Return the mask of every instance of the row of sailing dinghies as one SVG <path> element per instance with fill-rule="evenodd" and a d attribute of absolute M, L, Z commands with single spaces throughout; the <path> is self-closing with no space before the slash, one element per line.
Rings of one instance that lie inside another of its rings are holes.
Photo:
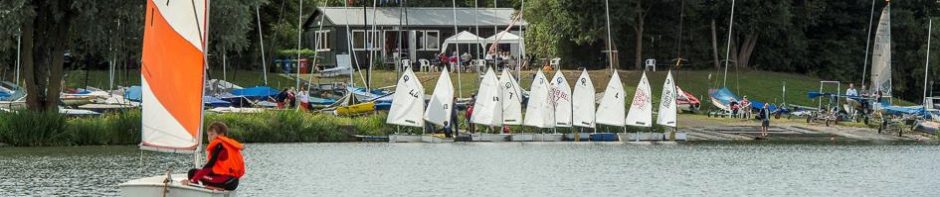
<path fill-rule="evenodd" d="M 614 71 L 599 105 L 595 109 L 595 93 L 594 86 L 586 70 L 582 71 L 581 75 L 575 83 L 573 94 L 570 86 L 561 71 L 557 71 L 549 81 L 541 71 L 537 71 L 530 87 L 529 97 L 524 120 L 522 114 L 522 90 L 516 80 L 507 70 L 503 70 L 499 78 L 491 67 L 482 77 L 470 122 L 477 124 L 496 127 L 507 125 L 523 125 L 538 128 L 564 128 L 568 127 L 595 128 L 596 124 L 620 126 L 652 127 L 652 100 L 651 88 L 644 72 L 638 85 L 629 112 L 625 112 L 625 94 L 619 75 Z M 438 126 L 448 126 L 453 105 L 454 90 L 447 70 L 442 71 L 430 100 L 425 108 L 424 88 L 411 69 L 407 68 L 399 80 L 393 98 L 394 98 L 386 123 L 412 127 L 424 127 L 424 123 L 428 122 Z M 676 87 L 670 72 L 665 80 L 656 123 L 667 127 L 676 127 Z"/>

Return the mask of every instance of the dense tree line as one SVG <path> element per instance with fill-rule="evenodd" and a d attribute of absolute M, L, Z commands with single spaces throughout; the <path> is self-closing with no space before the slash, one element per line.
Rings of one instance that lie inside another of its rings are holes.
<path fill-rule="evenodd" d="M 754 0 L 736 0 L 729 58 L 725 56 L 731 9 L 731 0 L 610 0 L 610 28 L 612 48 L 618 52 L 616 59 L 621 69 L 638 69 L 643 59 L 652 58 L 659 60 L 661 67 L 675 65 L 676 59 L 683 59 L 680 69 L 722 69 L 727 58 L 731 72 L 750 69 L 800 73 L 836 80 L 860 83 L 866 62 L 865 52 L 872 7 L 875 22 L 886 2 L 861 0 L 849 1 L 795 0 L 774 1 Z M 146 1 L 102 0 L 4 0 L 0 12 L 0 76 L 9 77 L 15 64 L 17 39 L 21 34 L 25 51 L 22 59 L 23 73 L 30 95 L 30 106 L 34 109 L 53 109 L 57 102 L 59 83 L 49 82 L 62 80 L 63 69 L 106 69 L 110 65 L 120 68 L 136 68 L 139 61 L 143 15 Z M 227 0 L 212 2 L 210 22 L 210 68 L 219 68 L 224 58 L 230 67 L 259 70 L 261 61 L 271 62 L 277 50 L 295 48 L 300 4 L 299 0 Z M 534 57 L 563 57 L 564 64 L 590 68 L 606 68 L 607 30 L 604 0 L 525 0 L 524 18 L 531 24 L 526 30 L 527 50 Z M 932 13 L 939 13 L 936 0 L 903 0 L 892 2 L 893 63 L 895 94 L 907 100 L 919 100 L 926 57 L 927 22 Z M 455 3 L 461 7 L 509 7 L 520 9 L 524 6 L 521 0 L 399 0 L 379 1 L 378 6 L 449 7 Z M 319 6 L 372 6 L 373 0 L 303 0 L 304 19 Z M 266 60 L 261 60 L 258 20 L 264 37 Z M 73 65 L 63 66 L 69 60 L 62 57 L 69 52 Z M 940 74 L 935 66 L 930 69 L 931 74 Z"/>

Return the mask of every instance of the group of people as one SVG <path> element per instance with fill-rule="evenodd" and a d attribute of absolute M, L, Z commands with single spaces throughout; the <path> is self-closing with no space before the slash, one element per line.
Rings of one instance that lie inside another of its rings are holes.
<path fill-rule="evenodd" d="M 273 99 L 276 104 L 278 109 L 296 109 L 299 105 L 301 109 L 309 109 L 309 94 L 305 91 L 295 92 L 294 88 L 285 88 L 274 97 Z"/>
<path fill-rule="evenodd" d="M 435 61 L 432 62 L 432 66 L 436 67 L 431 70 L 439 70 L 437 68 L 447 67 L 450 71 L 455 71 L 459 70 L 463 72 L 468 72 L 472 71 L 472 60 L 474 59 L 473 55 L 468 52 L 464 52 L 458 55 L 458 52 L 455 51 L 451 52 L 447 52 L 437 53 L 436 56 Z M 496 64 L 497 68 L 510 67 L 515 65 L 516 59 L 507 51 L 502 51 L 486 54 L 484 60 Z"/>

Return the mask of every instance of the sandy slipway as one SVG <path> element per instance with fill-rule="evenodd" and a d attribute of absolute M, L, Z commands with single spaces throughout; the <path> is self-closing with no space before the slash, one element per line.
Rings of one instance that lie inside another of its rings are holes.
<path fill-rule="evenodd" d="M 680 118 L 680 130 L 687 133 L 689 142 L 702 141 L 747 141 L 758 140 L 767 141 L 820 142 L 830 141 L 837 142 L 914 142 L 938 143 L 937 137 L 932 135 L 920 132 L 913 132 L 906 128 L 900 137 L 895 127 L 879 134 L 877 128 L 869 128 L 857 123 L 840 123 L 840 125 L 826 126 L 820 123 L 812 123 L 808 124 L 798 119 L 789 120 L 783 119 L 777 119 L 771 121 L 771 126 L 768 132 L 770 136 L 763 138 L 757 138 L 760 134 L 760 122 L 750 120 L 715 118 L 710 118 L 694 115 L 685 115 Z"/>

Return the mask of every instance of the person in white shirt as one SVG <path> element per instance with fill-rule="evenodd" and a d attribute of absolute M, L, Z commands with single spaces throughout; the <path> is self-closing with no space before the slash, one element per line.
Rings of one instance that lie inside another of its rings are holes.
<path fill-rule="evenodd" d="M 845 94 L 848 96 L 859 96 L 858 91 L 854 88 L 854 84 L 851 84 L 850 82 L 848 89 L 847 89 Z"/>

